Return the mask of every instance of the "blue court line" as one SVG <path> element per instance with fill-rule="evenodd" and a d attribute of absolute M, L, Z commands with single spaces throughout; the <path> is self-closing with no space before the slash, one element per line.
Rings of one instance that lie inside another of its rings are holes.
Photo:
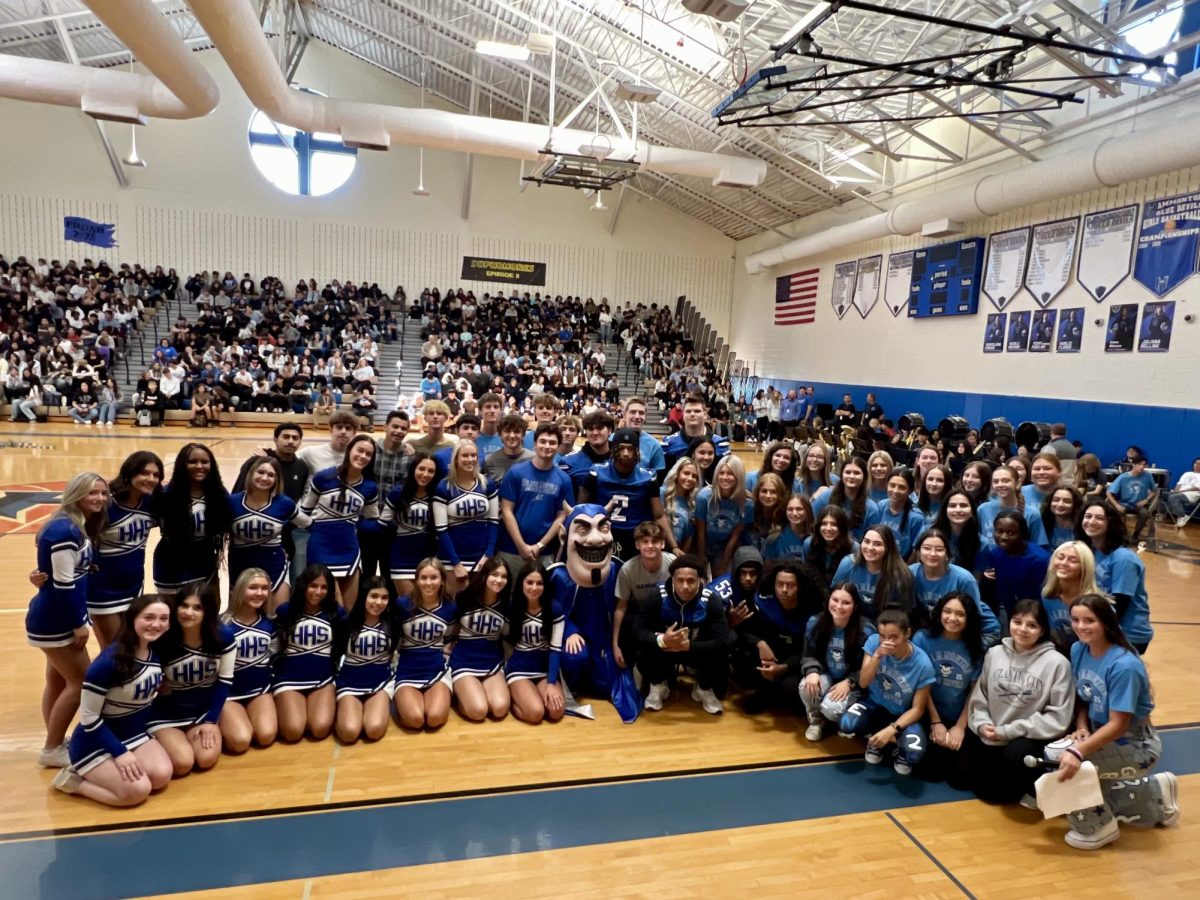
<path fill-rule="evenodd" d="M 907 808 L 967 799 L 967 795 L 943 785 L 896 777 L 889 767 L 842 763 L 687 777 L 472 798 L 87 835 L 0 843 L 0 872 L 4 873 L 4 897 L 111 898 L 220 888 L 659 837 Z M 1165 751 L 1159 769 L 1188 775 L 1200 771 L 1200 727 L 1163 732 Z M 169 791 L 152 803 L 170 803 Z"/>

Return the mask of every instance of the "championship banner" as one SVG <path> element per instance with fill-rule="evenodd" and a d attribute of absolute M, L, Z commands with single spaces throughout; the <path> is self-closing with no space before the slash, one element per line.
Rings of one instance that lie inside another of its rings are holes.
<path fill-rule="evenodd" d="M 1168 352 L 1173 328 L 1176 301 L 1144 304 L 1137 350 L 1141 352 Z"/>
<path fill-rule="evenodd" d="M 988 242 L 983 292 L 998 310 L 1004 310 L 1021 287 L 1025 277 L 1028 262 L 1031 233 L 1031 226 L 992 234 Z"/>
<path fill-rule="evenodd" d="M 1137 322 L 1138 308 L 1137 304 L 1120 304 L 1110 308 L 1106 333 L 1105 352 L 1129 352 L 1133 350 Z"/>
<path fill-rule="evenodd" d="M 983 353 L 999 353 L 1003 351 L 1007 312 L 987 314 Z"/>
<path fill-rule="evenodd" d="M 1134 266 L 1134 279 L 1159 297 L 1163 297 L 1196 273 L 1200 251 L 1200 192 L 1196 192 L 1144 203 Z"/>
<path fill-rule="evenodd" d="M 1078 283 L 1098 302 L 1110 295 L 1113 289 L 1126 279 L 1130 273 L 1139 207 L 1138 203 L 1128 206 L 1091 213 L 1084 218 L 1077 274 Z"/>
<path fill-rule="evenodd" d="M 857 268 L 857 260 L 835 264 L 831 299 L 834 309 L 839 319 L 843 318 L 851 305 L 855 285 Z"/>
<path fill-rule="evenodd" d="M 1075 353 L 1080 352 L 1084 318 L 1084 307 L 1064 309 L 1059 322 L 1056 349 L 1056 353 Z"/>
<path fill-rule="evenodd" d="M 859 260 L 853 298 L 853 304 L 858 310 L 864 320 L 876 303 L 879 294 L 882 264 L 882 256 L 877 255 Z"/>
<path fill-rule="evenodd" d="M 1029 349 L 1030 327 L 1031 312 L 1026 311 L 1012 313 L 1010 318 L 1006 348 L 1006 352 L 1024 352 Z"/>
<path fill-rule="evenodd" d="M 1054 342 L 1057 310 L 1038 310 L 1033 313 L 1029 347 L 1029 352 L 1049 353 Z"/>
<path fill-rule="evenodd" d="M 915 250 L 890 254 L 884 289 L 884 302 L 895 318 L 907 307 L 912 287 L 912 273 Z"/>
<path fill-rule="evenodd" d="M 1066 287 L 1071 277 L 1080 222 L 1078 217 L 1039 224 L 1033 227 L 1028 269 L 1023 285 L 1042 308 L 1049 306 Z"/>
<path fill-rule="evenodd" d="M 544 286 L 546 282 L 546 264 L 542 263 L 474 257 L 463 257 L 461 279 L 475 281 L 503 282 L 536 286 Z"/>

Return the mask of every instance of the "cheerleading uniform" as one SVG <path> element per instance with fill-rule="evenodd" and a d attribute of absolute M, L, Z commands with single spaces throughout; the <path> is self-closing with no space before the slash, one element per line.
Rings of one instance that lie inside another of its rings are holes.
<path fill-rule="evenodd" d="M 36 539 L 37 569 L 49 576 L 30 603 L 25 622 L 27 640 L 31 645 L 43 648 L 69 647 L 75 640 L 74 630 L 89 623 L 86 601 L 92 556 L 92 544 L 80 527 L 63 515 L 46 525 Z"/>
<path fill-rule="evenodd" d="M 391 690 L 393 694 L 399 687 L 413 687 L 423 691 L 439 683 L 450 684 L 450 671 L 444 649 L 446 645 L 453 642 L 456 626 L 456 606 L 451 600 L 443 600 L 433 609 L 420 608 L 411 598 L 402 597 L 396 601 L 400 608 L 403 623 L 400 649 Z"/>
<path fill-rule="evenodd" d="M 307 548 L 307 564 L 325 564 L 334 576 L 339 578 L 350 576 L 361 567 L 361 555 L 357 533 L 357 525 L 360 519 L 372 519 L 378 516 L 378 489 L 376 483 L 363 478 L 355 485 L 346 485 L 339 479 L 336 467 L 332 467 L 317 471 L 313 476 L 300 508 L 311 518 L 310 536 Z"/>
<path fill-rule="evenodd" d="M 107 513 L 107 523 L 97 540 L 96 570 L 88 580 L 88 612 L 94 615 L 123 613 L 133 600 L 142 593 L 145 565 L 145 552 L 151 529 L 159 524 L 152 508 L 156 498 L 142 495 L 134 507 L 127 507 L 114 500 L 110 502 Z"/>
<path fill-rule="evenodd" d="M 260 568 L 266 571 L 271 582 L 271 590 L 276 591 L 285 581 L 289 572 L 289 561 L 283 546 L 284 528 L 290 524 L 299 527 L 307 527 L 312 521 L 291 498 L 281 493 L 259 510 L 247 505 L 245 491 L 231 495 L 233 518 L 229 559 L 229 575 L 231 585 L 244 570 L 251 568 Z"/>

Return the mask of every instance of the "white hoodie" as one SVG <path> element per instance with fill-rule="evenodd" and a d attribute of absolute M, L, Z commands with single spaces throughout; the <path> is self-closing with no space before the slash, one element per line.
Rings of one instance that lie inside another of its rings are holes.
<path fill-rule="evenodd" d="M 996 733 L 996 741 L 981 738 L 985 744 L 1002 745 L 1021 737 L 1039 740 L 1054 740 L 1065 734 L 1071 725 L 1075 699 L 1075 688 L 1070 661 L 1057 650 L 1051 641 L 1043 641 L 1027 652 L 1017 653 L 1009 636 L 985 654 L 981 675 L 968 701 L 968 727 L 978 734 L 981 725 L 992 724 Z"/>

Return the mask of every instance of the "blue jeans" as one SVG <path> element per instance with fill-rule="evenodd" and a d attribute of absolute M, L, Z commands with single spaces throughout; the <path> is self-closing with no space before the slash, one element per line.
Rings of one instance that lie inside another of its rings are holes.
<path fill-rule="evenodd" d="M 69 412 L 70 417 L 76 422 L 80 424 L 89 424 L 98 420 L 99 414 L 95 408 L 88 409 L 87 411 L 82 413 L 78 410 L 71 408 Z"/>
<path fill-rule="evenodd" d="M 107 402 L 99 404 L 99 421 L 103 423 L 113 424 L 117 415 L 119 405 L 115 402 Z"/>

